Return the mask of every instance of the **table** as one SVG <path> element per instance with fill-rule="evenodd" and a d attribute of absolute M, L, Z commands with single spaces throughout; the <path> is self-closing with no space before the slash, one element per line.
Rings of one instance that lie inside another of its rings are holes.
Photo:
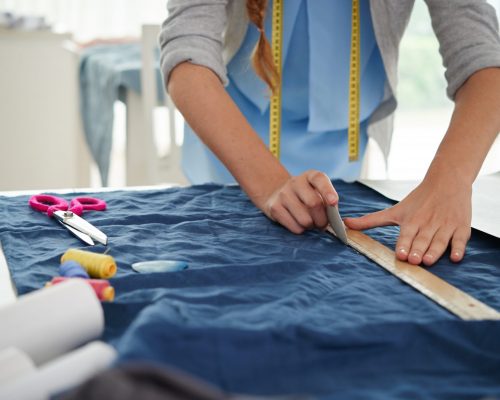
<path fill-rule="evenodd" d="M 88 215 L 88 219 L 109 235 L 112 254 L 118 262 L 119 271 L 112 281 L 117 293 L 116 302 L 103 305 L 106 319 L 104 339 L 118 350 L 120 363 L 142 359 L 179 368 L 229 391 L 262 395 L 310 394 L 317 398 L 349 399 L 354 398 L 382 399 L 415 398 L 463 399 L 498 396 L 500 392 L 500 321 L 465 322 L 459 320 L 351 249 L 324 233 L 315 231 L 296 236 L 265 217 L 237 186 L 201 185 L 184 188 L 98 193 L 108 202 L 109 211 Z M 80 245 L 61 228 L 57 229 L 45 216 L 31 216 L 26 197 L 0 198 L 0 237 L 19 293 L 33 291 L 54 274 L 58 258 L 68 247 Z M 493 307 L 500 309 L 500 240 L 474 230 L 465 261 L 457 266 L 443 257 L 431 271 Z M 392 202 L 360 184 L 339 182 L 334 183 L 341 198 L 340 208 L 343 215 L 357 215 L 389 206 Z M 188 261 L 189 268 L 179 273 L 139 274 L 131 269 L 131 263 L 152 258 L 166 258 Z M 386 246 L 394 246 L 398 231 L 394 226 L 367 231 Z M 8 221 L 15 215 L 23 230 Z M 36 241 L 31 233 L 36 228 Z"/>

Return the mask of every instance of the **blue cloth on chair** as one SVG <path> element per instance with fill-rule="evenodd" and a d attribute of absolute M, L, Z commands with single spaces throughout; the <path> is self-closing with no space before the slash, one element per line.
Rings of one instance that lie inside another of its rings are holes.
<path fill-rule="evenodd" d="M 116 100 L 126 101 L 124 89 L 131 90 L 141 93 L 141 81 L 140 77 L 141 65 L 141 48 L 139 43 L 129 43 L 127 44 L 112 44 L 98 45 L 87 48 L 81 53 L 80 70 L 80 98 L 81 112 L 86 139 L 93 157 L 98 167 L 103 185 L 107 186 L 112 140 L 114 109 L 114 104 Z M 163 85 L 159 67 L 157 71 L 157 90 L 159 101 L 163 101 Z"/>
<path fill-rule="evenodd" d="M 237 186 L 204 185 L 166 190 L 105 192 L 95 195 L 108 201 L 108 211 L 85 214 L 85 218 L 109 235 L 111 253 L 118 262 L 118 274 L 110 280 L 118 293 L 114 303 L 104 303 L 106 323 L 105 339 L 117 347 L 120 356 L 119 363 L 132 360 L 151 360 L 180 368 L 231 392 L 258 394 L 307 394 L 324 399 L 477 399 L 500 395 L 500 321 L 466 322 L 458 319 L 360 254 L 324 233 L 316 231 L 295 235 L 264 217 Z M 28 207 L 28 195 L 11 198 L 0 197 L 0 239 L 16 286 L 21 294 L 39 288 L 56 274 L 61 254 L 70 247 L 80 247 L 80 242 L 54 221 Z M 465 260 L 457 266 L 444 257 L 432 268 L 432 272 L 491 306 L 500 309 L 500 240 L 474 230 Z M 343 215 L 359 215 L 387 207 L 393 203 L 359 183 L 349 184 L 338 181 L 335 185 L 341 197 L 340 208 Z M 139 274 L 132 270 L 131 263 L 153 259 L 187 260 L 190 268 L 177 272 Z M 372 229 L 369 234 L 387 246 L 394 247 L 399 229 L 393 227 Z"/>

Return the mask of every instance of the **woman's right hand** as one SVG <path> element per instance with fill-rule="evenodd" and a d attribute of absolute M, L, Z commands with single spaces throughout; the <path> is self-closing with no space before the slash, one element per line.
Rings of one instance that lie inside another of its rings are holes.
<path fill-rule="evenodd" d="M 271 219 L 281 224 L 295 234 L 300 234 L 309 229 L 317 228 L 322 230 L 326 228 L 328 221 L 326 210 L 326 206 L 335 206 L 338 202 L 338 195 L 327 175 L 322 172 L 315 170 L 310 170 L 299 175 L 291 177 L 282 185 L 271 194 L 261 207 L 264 213 Z"/>
<path fill-rule="evenodd" d="M 326 205 L 336 205 L 339 197 L 326 174 L 316 170 L 310 170 L 292 178 L 287 170 L 272 154 L 238 108 L 222 85 L 218 77 L 208 68 L 185 62 L 175 67 L 169 77 L 169 92 L 177 107 L 182 113 L 187 122 L 200 138 L 224 164 L 257 207 L 263 211 L 269 218 L 281 224 L 294 233 L 300 234 L 307 229 L 315 228 L 324 229 L 327 225 Z"/>

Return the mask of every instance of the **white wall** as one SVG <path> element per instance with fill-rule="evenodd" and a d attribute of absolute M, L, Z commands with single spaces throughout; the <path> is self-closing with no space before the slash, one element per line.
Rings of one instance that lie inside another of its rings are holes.
<path fill-rule="evenodd" d="M 76 40 L 83 41 L 99 37 L 139 36 L 141 24 L 146 23 L 161 23 L 166 16 L 166 0 L 0 0 L 0 11 L 9 11 L 26 14 L 36 14 L 45 16 L 50 24 L 58 31 L 71 32 Z"/>

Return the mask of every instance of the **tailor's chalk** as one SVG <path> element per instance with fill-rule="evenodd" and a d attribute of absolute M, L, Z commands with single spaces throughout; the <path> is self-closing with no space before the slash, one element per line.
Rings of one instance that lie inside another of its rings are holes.
<path fill-rule="evenodd" d="M 68 277 L 78 277 L 87 279 L 90 277 L 89 276 L 85 269 L 77 262 L 73 260 L 69 260 L 62 263 L 59 268 L 59 272 L 61 276 Z"/>
<path fill-rule="evenodd" d="M 133 262 L 132 267 L 136 272 L 145 273 L 172 272 L 181 271 L 188 268 L 188 263 L 184 261 L 166 260 L 155 260 L 151 261 L 147 261 L 134 263 Z"/>

